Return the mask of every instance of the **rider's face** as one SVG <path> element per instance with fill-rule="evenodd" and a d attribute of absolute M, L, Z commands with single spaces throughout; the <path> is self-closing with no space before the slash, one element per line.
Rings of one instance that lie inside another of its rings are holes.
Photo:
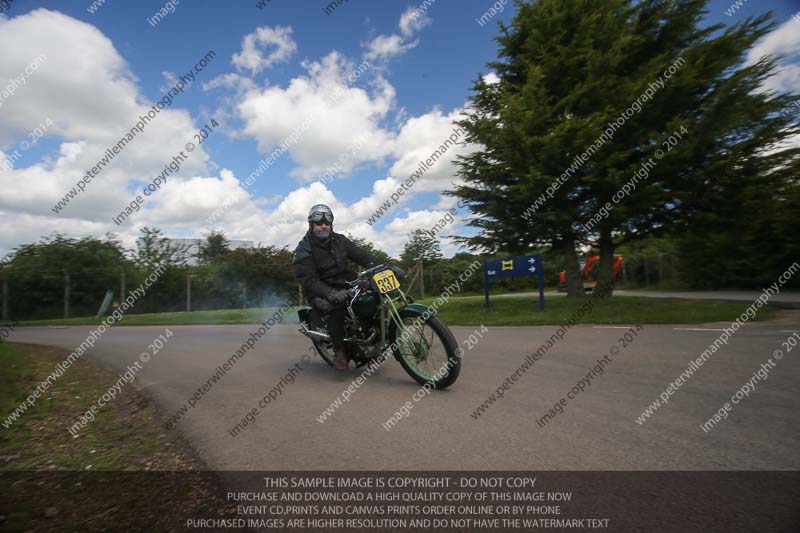
<path fill-rule="evenodd" d="M 323 221 L 324 222 L 316 223 L 314 224 L 314 228 L 315 230 L 320 229 L 330 229 L 331 225 Z"/>

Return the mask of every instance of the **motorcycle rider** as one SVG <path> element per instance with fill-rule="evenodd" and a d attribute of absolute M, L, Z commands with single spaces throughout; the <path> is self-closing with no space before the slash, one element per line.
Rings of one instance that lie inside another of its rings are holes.
<path fill-rule="evenodd" d="M 352 295 L 347 288 L 347 282 L 356 278 L 357 274 L 346 267 L 348 259 L 366 268 L 379 264 L 379 260 L 366 251 L 360 248 L 343 235 L 333 232 L 333 213 L 328 205 L 316 204 L 310 210 L 308 216 L 308 231 L 294 251 L 293 265 L 295 276 L 304 289 L 311 305 L 327 317 L 328 333 L 331 339 L 334 351 L 334 367 L 338 370 L 346 370 L 349 362 L 343 345 L 346 308 Z M 402 270 L 392 267 L 398 275 L 402 276 Z"/>

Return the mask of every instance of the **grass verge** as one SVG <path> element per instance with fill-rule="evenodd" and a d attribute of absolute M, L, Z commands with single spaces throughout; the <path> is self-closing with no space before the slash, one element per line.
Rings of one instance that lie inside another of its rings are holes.
<path fill-rule="evenodd" d="M 154 405 L 132 384 L 127 385 L 116 398 L 100 409 L 95 419 L 74 438 L 67 430 L 118 378 L 117 373 L 81 358 L 40 397 L 38 401 L 8 428 L 0 425 L 0 480 L 5 494 L 0 506 L 0 529 L 28 531 L 95 529 L 114 523 L 118 528 L 170 516 L 177 509 L 204 515 L 209 508 L 224 510 L 224 502 L 206 496 L 216 492 L 217 478 L 204 471 L 204 465 L 178 436 L 164 433 Z M 3 370 L 0 374 L 0 415 L 3 420 L 69 353 L 50 347 L 2 342 L 0 348 Z M 186 483 L 187 476 L 195 476 L 191 484 Z"/>
<path fill-rule="evenodd" d="M 596 303 L 592 311 L 575 322 L 585 324 L 690 324 L 725 321 L 732 321 L 747 308 L 748 304 L 714 301 L 682 299 L 614 296 Z M 587 299 L 556 298 L 546 299 L 544 311 L 539 311 L 538 298 L 527 297 L 507 297 L 490 299 L 491 308 L 484 308 L 484 297 L 469 297 L 451 298 L 449 302 L 439 308 L 441 318 L 448 325 L 522 326 L 527 325 L 557 325 L 566 322 Z M 770 311 L 765 307 L 758 311 L 757 319 L 765 319 Z M 425 299 L 418 302 L 430 305 L 435 299 Z"/>

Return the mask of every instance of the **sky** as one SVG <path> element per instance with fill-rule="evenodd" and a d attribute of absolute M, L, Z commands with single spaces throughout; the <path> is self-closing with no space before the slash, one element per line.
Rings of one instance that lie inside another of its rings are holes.
<path fill-rule="evenodd" d="M 171 238 L 202 238 L 215 228 L 231 239 L 294 248 L 305 232 L 308 208 L 326 202 L 335 213 L 334 230 L 366 239 L 397 257 L 412 230 L 434 228 L 452 207 L 459 215 L 440 234 L 445 257 L 459 251 L 447 236 L 471 234 L 465 223 L 471 213 L 456 206 L 457 199 L 441 194 L 459 182 L 453 160 L 478 148 L 457 142 L 374 222 L 369 218 L 452 134 L 478 76 L 496 79 L 486 63 L 496 59 L 498 22 L 508 23 L 515 11 L 511 0 L 421 0 L 414 2 L 347 0 L 326 10 L 329 1 L 245 0 L 223 3 L 207 0 L 131 1 L 115 0 L 0 0 L 0 258 L 17 246 L 57 232 L 76 238 L 114 233 L 130 249 L 144 226 L 156 227 Z M 800 0 L 713 0 L 706 23 L 734 23 L 769 10 L 774 12 L 777 28 L 750 51 L 748 62 L 770 53 L 782 56 L 780 72 L 766 82 L 770 90 L 800 92 Z M 75 193 L 58 207 L 72 189 Z"/>

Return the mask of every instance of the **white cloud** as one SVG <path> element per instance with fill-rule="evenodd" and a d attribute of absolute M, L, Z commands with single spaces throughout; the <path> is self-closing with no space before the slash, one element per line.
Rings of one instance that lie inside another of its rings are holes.
<path fill-rule="evenodd" d="M 754 64 L 764 56 L 783 57 L 779 61 L 776 73 L 764 82 L 764 87 L 780 93 L 789 92 L 800 93 L 800 23 L 791 18 L 771 32 L 754 45 L 748 53 L 746 64 L 750 65 Z"/>
<path fill-rule="evenodd" d="M 254 75 L 280 62 L 286 62 L 297 50 L 297 45 L 291 37 L 292 28 L 277 26 L 273 28 L 266 26 L 256 28 L 256 31 L 247 35 L 243 38 L 241 51 L 232 55 L 232 62 L 240 71 L 248 70 Z M 262 52 L 262 48 L 274 48 L 265 56 Z"/>
<path fill-rule="evenodd" d="M 14 52 L 0 55 L 0 79 L 16 76 L 35 57 L 42 53 L 48 58 L 0 111 L 0 149 L 8 152 L 17 147 L 31 129 L 48 118 L 54 123 L 47 135 L 60 141 L 58 148 L 35 164 L 0 172 L 0 208 L 37 215 L 54 215 L 50 208 L 93 167 L 108 149 L 119 141 L 153 105 L 140 93 L 134 76 L 109 39 L 93 26 L 45 8 L 0 23 L 0 49 Z M 145 127 L 58 216 L 59 219 L 80 217 L 92 220 L 108 220 L 122 209 L 134 190 L 152 179 L 180 152 L 196 131 L 188 111 L 177 109 L 182 95 L 177 95 L 171 109 L 163 109 Z M 209 156 L 199 148 L 183 164 L 176 178 L 202 171 Z"/>
<path fill-rule="evenodd" d="M 450 188 L 452 184 L 459 183 L 454 163 L 457 155 L 466 155 L 475 150 L 475 146 L 463 146 L 464 134 L 453 131 L 459 127 L 454 123 L 463 117 L 463 110 L 457 109 L 444 116 L 440 109 L 435 110 L 422 116 L 410 118 L 401 128 L 393 147 L 393 153 L 397 160 L 390 168 L 390 173 L 404 180 L 419 170 L 421 162 L 427 161 L 436 150 L 445 153 L 424 172 L 424 177 L 418 181 L 412 190 L 417 192 L 428 191 L 440 191 Z M 440 149 L 446 143 L 451 146 Z"/>
<path fill-rule="evenodd" d="M 401 16 L 399 24 L 400 29 L 403 35 L 407 37 L 420 30 L 432 22 L 430 18 L 417 11 L 417 8 L 409 7 Z"/>
<path fill-rule="evenodd" d="M 402 14 L 398 25 L 400 30 L 400 34 L 381 35 L 373 39 L 365 45 L 366 49 L 365 58 L 369 61 L 387 60 L 391 58 L 402 54 L 418 45 L 418 40 L 410 40 L 413 35 L 420 30 L 431 23 L 431 19 L 414 7 L 409 7 Z"/>
<path fill-rule="evenodd" d="M 394 218 L 386 227 L 382 233 L 382 239 L 381 243 L 386 245 L 388 249 L 393 250 L 394 255 L 399 256 L 402 252 L 404 245 L 408 240 L 409 234 L 418 229 L 427 230 L 433 230 L 437 228 L 436 236 L 439 240 L 441 249 L 445 256 L 450 256 L 461 250 L 461 246 L 453 243 L 450 237 L 458 232 L 458 226 L 462 221 L 462 217 L 450 215 L 447 210 L 425 209 L 426 210 L 408 211 L 404 216 Z"/>
<path fill-rule="evenodd" d="M 202 89 L 207 92 L 216 89 L 223 89 L 232 90 L 238 93 L 243 93 L 257 88 L 255 82 L 250 78 L 234 73 L 226 73 L 228 74 L 221 75 L 203 84 Z"/>
<path fill-rule="evenodd" d="M 41 216 L 24 213 L 11 213 L 0 209 L 0 258 L 11 252 L 13 248 L 23 243 L 37 243 L 44 237 L 49 237 L 55 233 L 59 233 L 70 236 L 102 235 L 111 230 L 106 224 L 92 221 L 76 219 L 58 219 L 54 217 Z M 129 239 L 128 243 L 131 247 L 135 241 Z"/>
<path fill-rule="evenodd" d="M 381 35 L 371 41 L 367 46 L 368 49 L 364 57 L 370 61 L 381 60 L 385 60 L 401 54 L 414 47 L 418 44 L 418 40 L 408 42 L 401 35 Z"/>
<path fill-rule="evenodd" d="M 244 134 L 257 140 L 261 153 L 267 153 L 286 139 L 305 118 L 309 110 L 321 110 L 309 127 L 289 149 L 288 156 L 297 164 L 294 173 L 305 178 L 313 178 L 342 153 L 354 138 L 366 139 L 365 147 L 354 156 L 354 162 L 374 163 L 384 157 L 393 158 L 389 176 L 374 181 L 368 194 L 349 204 L 341 203 L 326 185 L 317 181 L 293 190 L 272 210 L 261 214 L 240 215 L 250 200 L 243 199 L 242 206 L 232 205 L 216 224 L 231 235 L 293 247 L 305 231 L 307 210 L 315 203 L 328 203 L 336 212 L 336 229 L 372 241 L 390 253 L 399 254 L 409 232 L 416 227 L 432 227 L 457 200 L 442 196 L 432 209 L 405 214 L 403 205 L 418 193 L 450 189 L 458 180 L 453 162 L 457 155 L 470 153 L 475 147 L 450 145 L 444 154 L 380 221 L 381 231 L 366 222 L 407 177 L 418 170 L 420 162 L 427 159 L 449 139 L 463 143 L 463 136 L 454 133 L 455 121 L 462 117 L 462 110 L 458 109 L 446 114 L 437 109 L 418 117 L 407 118 L 396 132 L 380 125 L 394 105 L 394 88 L 381 78 L 376 79 L 371 92 L 355 87 L 345 88 L 347 73 L 354 67 L 335 51 L 318 62 L 303 63 L 309 74 L 290 80 L 286 87 L 272 86 L 245 92 L 236 108 L 245 123 Z M 327 98 L 338 89 L 341 95 L 334 105 L 328 105 Z M 445 250 L 452 253 L 456 248 L 448 244 Z M 254 208 L 262 202 L 256 198 Z"/>
<path fill-rule="evenodd" d="M 500 82 L 500 79 L 495 72 L 490 72 L 482 77 L 484 82 L 491 85 L 492 84 L 496 84 Z"/>
<path fill-rule="evenodd" d="M 451 208 L 456 207 L 460 199 L 457 197 L 441 194 L 438 202 L 431 208 L 441 210 L 448 210 Z"/>
<path fill-rule="evenodd" d="M 257 140 L 260 152 L 268 153 L 282 143 L 307 120 L 308 126 L 289 149 L 290 156 L 299 165 L 294 174 L 304 179 L 313 179 L 334 163 L 356 142 L 361 141 L 361 147 L 346 164 L 344 170 L 348 171 L 361 162 L 379 159 L 389 153 L 392 134 L 379 125 L 395 104 L 395 90 L 389 83 L 379 77 L 372 82 L 369 90 L 355 86 L 347 86 L 347 77 L 356 67 L 336 52 L 332 52 L 320 61 L 303 63 L 309 74 L 292 79 L 286 87 L 272 86 L 246 92 L 236 107 L 239 116 L 244 122 L 243 133 Z"/>

